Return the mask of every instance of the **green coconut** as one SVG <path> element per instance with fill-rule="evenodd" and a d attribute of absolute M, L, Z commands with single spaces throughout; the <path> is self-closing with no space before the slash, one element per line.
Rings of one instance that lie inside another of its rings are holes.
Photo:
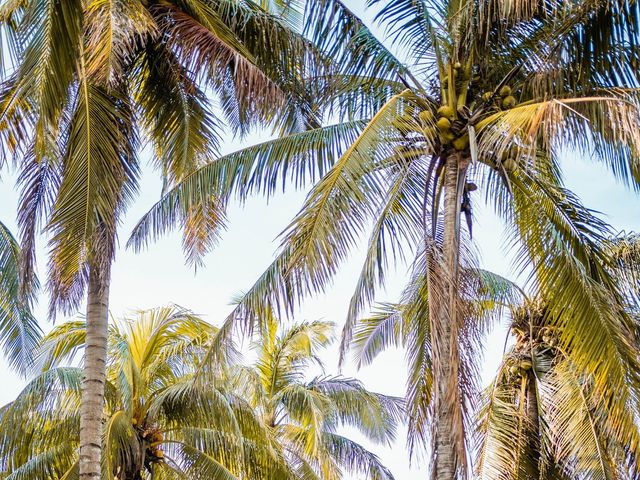
<path fill-rule="evenodd" d="M 526 371 L 531 369 L 532 368 L 532 364 L 531 361 L 527 360 L 523 360 L 520 364 L 520 368 Z"/>
<path fill-rule="evenodd" d="M 500 96 L 504 97 L 508 97 L 511 94 L 512 90 L 509 86 L 506 85 L 502 87 L 499 92 Z"/>
<path fill-rule="evenodd" d="M 454 67 L 454 69 L 459 70 L 462 68 L 462 64 L 459 62 L 455 62 Z"/>
<path fill-rule="evenodd" d="M 509 368 L 509 372 L 513 375 L 515 375 L 519 373 L 519 367 L 515 365 L 514 365 Z"/>
<path fill-rule="evenodd" d="M 449 131 L 451 126 L 451 122 L 448 118 L 444 117 L 441 117 L 437 122 L 438 129 L 443 132 L 448 131 Z"/>
<path fill-rule="evenodd" d="M 502 107 L 506 109 L 509 109 L 515 107 L 517 102 L 514 96 L 508 96 L 503 99 L 502 103 Z"/>
<path fill-rule="evenodd" d="M 452 143 L 452 144 L 456 150 L 461 151 L 465 150 L 469 145 L 469 138 L 468 134 L 466 134 L 462 136 L 454 139 Z"/>
<path fill-rule="evenodd" d="M 455 139 L 455 135 L 451 132 L 449 131 L 445 131 L 440 133 L 440 138 L 442 142 L 443 143 L 447 144 L 451 142 Z"/>
<path fill-rule="evenodd" d="M 444 105 L 437 109 L 438 116 L 446 118 L 450 120 L 456 119 L 455 118 L 455 112 L 454 108 L 448 105 Z"/>

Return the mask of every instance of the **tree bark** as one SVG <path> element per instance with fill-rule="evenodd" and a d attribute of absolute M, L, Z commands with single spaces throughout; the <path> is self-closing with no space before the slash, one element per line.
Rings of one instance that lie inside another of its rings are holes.
<path fill-rule="evenodd" d="M 465 462 L 462 423 L 458 383 L 458 374 L 460 361 L 458 343 L 458 294 L 459 245 L 460 227 L 460 185 L 466 173 L 466 166 L 458 152 L 447 156 L 445 169 L 444 188 L 443 264 L 437 283 L 438 295 L 434 300 L 437 304 L 432 320 L 432 344 L 434 360 L 435 400 L 434 420 L 435 448 L 434 456 L 433 477 L 438 480 L 454 480 L 460 474 Z"/>
<path fill-rule="evenodd" d="M 79 462 L 80 480 L 101 480 L 102 423 L 104 404 L 104 390 L 106 371 L 108 323 L 108 306 L 110 275 L 110 265 L 106 262 L 108 266 L 100 268 L 90 266 L 87 302 L 86 325 L 86 336 L 84 358 L 84 376 L 82 387 L 80 418 L 80 457 Z"/>
<path fill-rule="evenodd" d="M 537 394 L 536 379 L 532 371 L 529 375 L 527 389 L 527 402 L 528 434 L 530 445 L 529 451 L 533 452 L 533 456 L 530 460 L 531 464 L 531 477 L 535 479 L 540 478 L 539 456 L 540 448 L 540 425 L 538 401 Z"/>

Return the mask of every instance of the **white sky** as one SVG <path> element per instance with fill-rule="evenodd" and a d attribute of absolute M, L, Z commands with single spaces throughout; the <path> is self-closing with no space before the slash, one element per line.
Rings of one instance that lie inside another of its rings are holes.
<path fill-rule="evenodd" d="M 229 228 L 219 246 L 206 257 L 206 265 L 196 273 L 185 266 L 178 234 L 163 238 L 138 256 L 122 248 L 118 251 L 113 270 L 110 307 L 116 317 L 135 309 L 148 308 L 174 303 L 189 308 L 216 324 L 232 309 L 229 303 L 234 295 L 250 286 L 271 261 L 278 244 L 276 238 L 300 207 L 304 196 L 303 192 L 292 192 L 277 196 L 267 203 L 259 197 L 249 200 L 245 206 L 232 205 L 229 214 Z M 605 170 L 591 162 L 568 155 L 564 164 L 567 183 L 583 200 L 586 205 L 605 214 L 605 219 L 621 230 L 640 230 L 640 200 L 613 179 Z M 362 252 L 355 252 L 352 261 L 345 265 L 326 294 L 305 302 L 296 318 L 309 320 L 324 319 L 343 324 L 349 299 L 356 281 Z M 510 278 L 514 278 L 505 249 L 502 226 L 492 213 L 480 206 L 482 194 L 478 191 L 475 211 L 474 238 L 480 249 L 482 266 Z M 405 386 L 405 368 L 401 351 L 385 352 L 372 366 L 357 371 L 349 364 L 343 373 L 360 379 L 373 391 L 402 396 Z M 425 479 L 427 470 L 424 460 L 410 468 L 402 436 L 392 447 L 371 447 L 392 471 L 398 480 Z M 149 168 L 144 168 L 139 199 L 130 209 L 121 228 L 120 243 L 124 246 L 131 228 L 143 213 L 159 198 L 160 186 L 157 174 Z M 0 181 L 0 219 L 14 229 L 17 195 L 13 175 L 5 173 Z M 487 342 L 483 371 L 484 380 L 491 378 L 501 354 L 505 335 L 504 329 L 498 329 Z M 24 381 L 7 369 L 6 362 L 0 358 L 0 405 L 12 400 L 24 385 Z M 406 267 L 401 267 L 390 279 L 387 289 L 378 296 L 379 301 L 395 301 L 404 285 Z M 229 140 L 222 148 L 227 152 L 267 138 L 265 134 L 257 134 L 243 141 Z M 48 298 L 42 297 L 36 311 L 46 331 L 51 327 L 46 317 Z M 337 373 L 336 349 L 324 354 L 328 373 Z M 46 263 L 45 250 L 41 247 L 39 261 L 41 273 Z M 358 3 L 353 8 L 359 12 L 362 8 Z"/>

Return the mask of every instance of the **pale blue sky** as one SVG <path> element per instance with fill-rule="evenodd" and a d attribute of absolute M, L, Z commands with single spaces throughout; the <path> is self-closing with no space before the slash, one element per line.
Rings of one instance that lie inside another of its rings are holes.
<path fill-rule="evenodd" d="M 216 324 L 231 308 L 229 304 L 233 296 L 250 285 L 270 262 L 278 244 L 275 239 L 299 208 L 304 197 L 303 191 L 275 196 L 268 204 L 261 198 L 250 199 L 243 207 L 232 205 L 229 214 L 229 228 L 219 246 L 206 257 L 206 265 L 196 273 L 184 265 L 179 236 L 175 234 L 163 238 L 138 256 L 121 248 L 118 252 L 114 266 L 110 305 L 114 316 L 120 316 L 134 309 L 152 307 L 174 303 L 190 308 Z M 623 186 L 615 182 L 606 171 L 588 160 L 568 155 L 564 162 L 567 183 L 583 200 L 586 205 L 605 214 L 605 219 L 621 230 L 640 230 L 640 200 Z M 296 319 L 326 319 L 341 324 L 344 320 L 349 298 L 355 284 L 362 252 L 355 252 L 352 261 L 345 265 L 326 294 L 305 302 Z M 481 253 L 483 267 L 512 278 L 508 255 L 503 246 L 503 228 L 491 212 L 477 205 L 474 234 Z M 384 354 L 371 366 L 357 372 L 350 364 L 343 373 L 359 377 L 370 389 L 389 394 L 403 395 L 405 374 L 402 352 L 392 351 Z M 158 198 L 161 186 L 156 174 L 148 167 L 143 173 L 141 193 L 138 200 L 128 213 L 121 229 L 120 242 L 123 246 L 131 229 L 137 220 Z M 425 479 L 426 468 L 423 462 L 410 470 L 402 439 L 390 448 L 373 447 L 399 480 Z M 16 190 L 13 175 L 4 173 L 0 185 L 0 219 L 10 226 L 15 227 Z M 0 405 L 14 398 L 24 384 L 23 380 L 9 371 L 4 360 L 0 360 Z M 485 380 L 493 374 L 504 343 L 504 329 L 498 329 L 488 341 L 483 370 Z M 404 285 L 406 267 L 401 267 L 390 279 L 387 289 L 378 296 L 381 301 L 394 301 Z M 36 311 L 45 329 L 51 328 L 46 318 L 47 298 L 42 296 Z M 334 348 L 325 354 L 329 374 L 336 372 L 336 352 Z M 224 151 L 232 151 L 243 145 L 238 140 L 230 140 L 224 144 Z M 254 143 L 267 137 L 262 132 L 245 140 L 244 144 Z M 46 263 L 44 248 L 40 248 L 40 271 Z M 354 2 L 354 10 L 361 11 L 360 2 Z"/>

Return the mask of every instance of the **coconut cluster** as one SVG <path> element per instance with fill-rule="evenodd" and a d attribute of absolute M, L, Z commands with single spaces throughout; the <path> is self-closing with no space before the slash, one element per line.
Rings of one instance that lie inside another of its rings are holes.
<path fill-rule="evenodd" d="M 441 141 L 444 144 L 451 144 L 457 151 L 462 151 L 469 147 L 469 137 L 467 132 L 458 136 L 451 130 L 452 126 L 452 122 L 456 120 L 456 112 L 452 106 L 444 105 L 437 110 L 438 119 L 436 123 Z"/>
<path fill-rule="evenodd" d="M 146 444 L 145 456 L 147 461 L 156 462 L 162 461 L 164 457 L 164 452 L 161 448 L 161 445 L 164 440 L 164 435 L 159 429 L 153 428 L 146 428 L 141 430 L 140 435 L 145 446 Z"/>
<path fill-rule="evenodd" d="M 493 101 L 496 106 L 500 109 L 505 110 L 513 108 L 517 105 L 517 99 L 511 94 L 513 93 L 511 87 L 506 85 L 499 90 L 498 95 L 491 91 L 487 91 L 482 95 L 482 99 L 486 102 Z"/>
<path fill-rule="evenodd" d="M 512 376 L 519 377 L 525 377 L 532 368 L 532 362 L 528 359 L 525 358 L 518 361 L 510 366 L 509 372 Z"/>

